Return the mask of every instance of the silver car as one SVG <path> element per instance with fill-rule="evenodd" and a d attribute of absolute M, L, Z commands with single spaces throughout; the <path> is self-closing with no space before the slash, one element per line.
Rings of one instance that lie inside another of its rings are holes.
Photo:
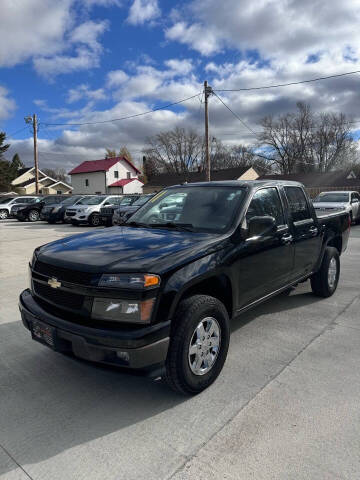
<path fill-rule="evenodd" d="M 315 210 L 328 210 L 343 209 L 349 212 L 350 216 L 352 222 L 357 223 L 360 221 L 360 194 L 355 191 L 332 191 L 328 192 L 323 192 L 318 195 L 313 202 Z"/>

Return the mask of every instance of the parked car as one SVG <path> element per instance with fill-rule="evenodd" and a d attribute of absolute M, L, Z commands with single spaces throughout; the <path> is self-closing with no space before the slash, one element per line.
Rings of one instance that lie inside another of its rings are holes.
<path fill-rule="evenodd" d="M 24 221 L 29 220 L 27 221 L 34 222 L 40 220 L 40 215 L 44 207 L 49 204 L 57 204 L 66 198 L 64 195 L 51 195 L 47 196 L 41 197 L 36 198 L 34 202 L 21 206 L 14 214 L 19 221 Z"/>
<path fill-rule="evenodd" d="M 121 204 L 121 206 L 114 211 L 112 219 L 112 225 L 120 225 L 134 213 L 142 206 L 150 200 L 155 194 L 144 194 L 146 195 L 139 196 L 132 204 L 128 205 Z"/>
<path fill-rule="evenodd" d="M 323 192 L 319 194 L 313 202 L 314 208 L 317 210 L 333 210 L 341 208 L 349 212 L 350 217 L 352 222 L 358 223 L 360 220 L 360 196 L 358 192 L 354 191 L 332 191 L 328 192 Z"/>
<path fill-rule="evenodd" d="M 24 326 L 30 330 L 33 339 L 59 352 L 70 352 L 81 358 L 145 372 L 156 377 L 162 376 L 175 391 L 188 394 L 195 394 L 205 389 L 216 379 L 223 367 L 229 346 L 230 319 L 309 278 L 314 295 L 325 297 L 332 296 L 338 285 L 340 270 L 340 256 L 347 246 L 350 228 L 349 215 L 346 211 L 317 214 L 302 185 L 296 182 L 264 181 L 222 181 L 224 182 L 185 184 L 167 188 L 144 205 L 122 227 L 63 238 L 35 250 L 30 266 L 30 287 L 20 295 L 20 309 Z M 159 204 L 165 200 L 169 203 L 180 193 L 185 197 L 179 219 L 173 222 L 151 223 L 150 219 L 159 212 Z"/>
<path fill-rule="evenodd" d="M 125 195 L 122 197 L 118 197 L 115 202 L 111 205 L 105 206 L 100 209 L 100 217 L 101 223 L 107 226 L 113 226 L 113 215 L 115 210 L 121 206 L 128 206 L 133 204 L 141 195 L 132 194 L 134 195 Z"/>
<path fill-rule="evenodd" d="M 78 204 L 80 200 L 84 199 L 84 195 L 73 195 L 57 203 L 46 205 L 43 208 L 40 215 L 40 219 L 46 221 L 50 224 L 53 224 L 57 222 L 64 222 L 64 217 L 66 209 L 71 206 Z"/>
<path fill-rule="evenodd" d="M 79 201 L 77 205 L 67 208 L 65 214 L 64 218 L 66 222 L 72 223 L 74 225 L 86 224 L 87 223 L 92 226 L 98 226 L 101 224 L 100 219 L 100 209 L 104 206 L 112 205 L 112 203 L 119 200 L 119 195 L 96 195 L 89 197 L 85 197 Z"/>
<path fill-rule="evenodd" d="M 14 217 L 17 210 L 23 206 L 25 206 L 30 203 L 32 203 L 37 200 L 38 197 L 34 196 L 18 196 L 16 197 L 7 197 L 0 199 L 0 219 L 6 219 L 9 217 Z"/>

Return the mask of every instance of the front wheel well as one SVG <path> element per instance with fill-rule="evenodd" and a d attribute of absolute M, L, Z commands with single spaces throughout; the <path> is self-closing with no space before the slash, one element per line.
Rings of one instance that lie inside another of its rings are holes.
<path fill-rule="evenodd" d="M 180 301 L 193 295 L 202 294 L 211 296 L 216 298 L 223 303 L 227 311 L 230 318 L 232 317 L 233 308 L 233 304 L 232 289 L 230 280 L 225 274 L 221 274 L 216 276 L 207 278 L 196 284 L 188 288 L 183 294 Z"/>

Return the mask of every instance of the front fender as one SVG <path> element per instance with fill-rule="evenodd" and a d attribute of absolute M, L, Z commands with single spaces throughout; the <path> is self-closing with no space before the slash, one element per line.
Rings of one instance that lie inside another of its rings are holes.
<path fill-rule="evenodd" d="M 179 269 L 170 275 L 162 292 L 158 313 L 159 317 L 163 320 L 171 320 L 173 317 L 178 304 L 188 289 L 205 280 L 212 277 L 216 277 L 223 274 L 230 276 L 230 274 L 224 266 L 222 260 L 224 253 L 223 251 L 218 251 L 205 256 Z"/>

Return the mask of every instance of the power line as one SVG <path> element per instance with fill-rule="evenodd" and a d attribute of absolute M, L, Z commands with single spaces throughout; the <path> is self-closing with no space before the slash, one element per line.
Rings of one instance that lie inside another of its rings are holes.
<path fill-rule="evenodd" d="M 255 131 L 244 122 L 229 106 L 214 92 L 213 92 L 214 94 L 227 109 L 242 123 L 242 125 L 246 127 L 252 134 L 257 135 Z"/>
<path fill-rule="evenodd" d="M 335 78 L 341 77 L 354 74 L 360 73 L 360 70 L 356 71 L 353 71 L 340 74 L 333 75 L 320 77 L 306 80 L 281 84 L 270 85 L 264 86 L 244 88 L 234 89 L 215 89 L 214 92 L 226 92 L 247 91 L 267 89 L 283 87 L 288 86 L 301 84 L 315 82 Z"/>
<path fill-rule="evenodd" d="M 26 127 L 23 127 L 20 129 L 12 133 L 7 135 L 8 137 L 12 137 L 25 130 L 28 129 L 28 126 L 24 126 Z"/>
<path fill-rule="evenodd" d="M 53 123 L 41 122 L 47 126 L 72 126 L 91 125 L 102 124 L 114 122 L 133 118 L 145 115 L 177 105 L 199 96 L 201 93 L 200 91 L 199 93 L 181 100 L 147 111 L 140 113 L 122 117 L 109 120 L 100 121 L 94 122 L 70 123 Z"/>

